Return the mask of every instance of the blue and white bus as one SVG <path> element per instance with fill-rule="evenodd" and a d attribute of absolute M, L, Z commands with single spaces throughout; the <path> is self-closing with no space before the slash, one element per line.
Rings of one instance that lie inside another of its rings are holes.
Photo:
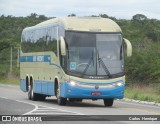
<path fill-rule="evenodd" d="M 66 105 L 67 100 L 72 101 L 81 101 L 84 99 L 90 99 L 94 100 L 103 99 L 105 106 L 112 106 L 115 99 L 122 99 L 124 96 L 125 84 L 124 61 L 124 53 L 127 53 L 127 57 L 132 55 L 132 48 L 131 44 L 127 39 L 123 38 L 121 29 L 115 22 L 110 19 L 95 17 L 66 17 L 64 18 L 59 18 L 51 19 L 47 21 L 43 22 L 32 27 L 25 28 L 22 33 L 21 40 L 20 65 L 20 86 L 21 90 L 28 93 L 28 98 L 31 100 L 45 100 L 46 97 L 52 96 L 56 96 L 59 105 Z"/>

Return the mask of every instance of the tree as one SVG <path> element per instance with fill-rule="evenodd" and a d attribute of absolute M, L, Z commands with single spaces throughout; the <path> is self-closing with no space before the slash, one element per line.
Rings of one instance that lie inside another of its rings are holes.
<path fill-rule="evenodd" d="M 37 18 L 38 15 L 35 13 L 31 13 L 29 17 L 33 18 Z"/>
<path fill-rule="evenodd" d="M 73 13 L 69 15 L 67 16 L 69 17 L 75 17 L 77 15 Z"/>
<path fill-rule="evenodd" d="M 42 20 L 46 20 L 48 18 L 44 15 L 39 15 L 39 19 Z"/>
<path fill-rule="evenodd" d="M 91 15 L 91 17 L 100 17 L 96 15 L 95 15 Z"/>
<path fill-rule="evenodd" d="M 141 14 L 137 14 L 133 16 L 132 19 L 132 20 L 136 20 L 140 21 L 147 20 L 147 17 L 145 15 Z"/>
<path fill-rule="evenodd" d="M 0 51 L 1 51 L 10 47 L 10 40 L 6 39 L 1 41 L 0 42 Z"/>
<path fill-rule="evenodd" d="M 100 14 L 99 16 L 103 18 L 108 18 L 110 17 L 106 14 Z"/>

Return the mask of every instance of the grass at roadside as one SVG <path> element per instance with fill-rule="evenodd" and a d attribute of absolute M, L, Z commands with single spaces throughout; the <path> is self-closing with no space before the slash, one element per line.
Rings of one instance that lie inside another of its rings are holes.
<path fill-rule="evenodd" d="M 143 86 L 136 85 L 132 86 L 127 86 L 125 92 L 125 97 L 128 98 L 138 100 L 147 101 L 154 102 L 152 101 L 160 103 L 160 93 L 158 89 L 156 87 L 152 86 Z"/>
<path fill-rule="evenodd" d="M 6 84 L 17 85 L 21 84 L 19 82 L 19 78 L 11 77 L 13 78 L 0 79 L 0 84 Z"/>

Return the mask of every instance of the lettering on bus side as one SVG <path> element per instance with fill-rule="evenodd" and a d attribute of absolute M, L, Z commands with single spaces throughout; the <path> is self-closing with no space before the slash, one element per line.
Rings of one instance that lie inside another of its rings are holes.
<path fill-rule="evenodd" d="M 44 62 L 44 56 L 33 56 L 33 62 Z"/>
<path fill-rule="evenodd" d="M 37 62 L 43 62 L 44 60 L 44 56 L 37 56 Z"/>

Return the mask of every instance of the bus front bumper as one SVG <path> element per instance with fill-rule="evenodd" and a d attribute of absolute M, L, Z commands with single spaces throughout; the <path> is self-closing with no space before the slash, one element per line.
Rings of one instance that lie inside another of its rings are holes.
<path fill-rule="evenodd" d="M 91 99 L 103 99 L 107 98 L 122 99 L 124 97 L 124 93 L 125 85 L 117 86 L 119 87 L 105 88 L 84 88 L 76 86 L 73 86 L 68 83 L 63 83 L 65 84 L 61 85 L 61 91 L 60 89 L 61 93 L 60 92 L 61 96 L 61 97 L 68 98 L 76 98 Z"/>

